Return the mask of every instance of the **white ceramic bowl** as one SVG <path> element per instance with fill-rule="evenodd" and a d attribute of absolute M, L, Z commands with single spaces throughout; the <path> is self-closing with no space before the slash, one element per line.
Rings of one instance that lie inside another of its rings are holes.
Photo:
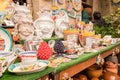
<path fill-rule="evenodd" d="M 21 61 L 23 65 L 27 65 L 37 62 L 37 51 L 24 51 L 26 52 L 22 52 L 20 53 L 21 59 Z"/>

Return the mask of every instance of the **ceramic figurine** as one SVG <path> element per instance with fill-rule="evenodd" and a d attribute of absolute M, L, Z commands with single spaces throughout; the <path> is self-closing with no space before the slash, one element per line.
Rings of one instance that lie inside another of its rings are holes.
<path fill-rule="evenodd" d="M 56 27 L 55 25 L 55 33 L 57 36 L 58 37 L 62 37 L 63 39 L 63 31 L 68 29 L 69 21 L 69 19 L 66 11 L 64 10 L 60 10 L 59 13 L 56 18 L 55 23 Z"/>
<path fill-rule="evenodd" d="M 12 4 L 12 5 L 14 8 L 15 9 L 15 13 L 12 19 L 14 23 L 16 23 L 20 21 L 18 20 L 24 17 L 25 18 L 30 18 L 28 19 L 30 22 L 30 19 L 32 23 L 32 17 L 30 13 L 30 11 L 27 6 L 24 5 L 22 6 L 18 4 Z"/>
<path fill-rule="evenodd" d="M 36 36 L 40 36 L 42 39 L 47 38 L 51 38 L 52 35 L 54 30 L 54 22 L 53 22 L 51 9 L 47 8 L 49 7 L 44 7 L 39 13 L 39 18 L 34 21 L 35 30 L 35 34 Z"/>
<path fill-rule="evenodd" d="M 12 34 L 14 35 L 12 36 L 19 36 L 19 38 L 25 40 L 30 39 L 28 38 L 34 35 L 34 28 L 33 24 L 32 19 L 22 15 L 21 16 L 20 15 L 18 19 L 17 17 L 18 20 L 16 24 Z"/>
<path fill-rule="evenodd" d="M 10 6 L 6 8 L 6 17 L 4 17 L 8 20 L 10 20 L 13 16 L 15 13 L 14 7 L 12 6 Z"/>

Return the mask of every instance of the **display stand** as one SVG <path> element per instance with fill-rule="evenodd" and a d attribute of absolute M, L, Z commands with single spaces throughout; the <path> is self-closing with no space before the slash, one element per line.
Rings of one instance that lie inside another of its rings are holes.
<path fill-rule="evenodd" d="M 69 65 L 71 64 L 67 65 L 67 63 L 65 63 L 63 66 L 62 64 L 56 68 L 55 67 L 54 80 L 58 80 L 67 79 L 84 70 L 89 67 L 95 63 L 96 63 L 96 59 L 98 54 L 92 53 L 88 53 L 90 54 L 84 54 L 86 55 L 83 59 L 81 55 L 81 57 L 78 57 L 80 58 L 76 60 L 76 62 L 79 61 L 79 63 L 78 64 L 72 63 L 75 65 L 71 66 Z M 117 49 L 119 49 L 120 51 L 120 42 L 115 45 L 111 45 L 106 48 L 102 50 L 100 50 L 101 57 L 104 58 L 110 55 Z M 64 65 L 69 66 L 70 67 L 65 68 L 62 67 L 66 67 Z M 75 62 L 74 60 L 73 62 Z"/>

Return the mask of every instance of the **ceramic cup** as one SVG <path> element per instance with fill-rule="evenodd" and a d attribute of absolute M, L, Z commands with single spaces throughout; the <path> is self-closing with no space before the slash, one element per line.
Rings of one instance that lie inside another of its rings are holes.
<path fill-rule="evenodd" d="M 21 54 L 21 62 L 23 66 L 25 66 L 33 64 L 37 62 L 37 51 L 24 51 L 26 52 L 21 52 L 20 56 Z"/>

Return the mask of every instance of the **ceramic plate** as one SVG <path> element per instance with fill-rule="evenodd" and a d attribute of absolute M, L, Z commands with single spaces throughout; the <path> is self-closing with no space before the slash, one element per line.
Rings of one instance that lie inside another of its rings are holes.
<path fill-rule="evenodd" d="M 9 65 L 13 63 L 17 57 L 15 53 L 11 52 L 6 52 L 2 51 L 4 52 L 1 51 L 0 54 L 0 60 L 2 63 L 2 69 L 3 73 L 4 73 L 6 69 L 7 69 Z"/>
<path fill-rule="evenodd" d="M 44 60 L 38 60 L 37 62 L 26 67 L 23 65 L 21 64 L 23 63 L 18 63 L 10 65 L 8 69 L 9 72 L 18 74 L 19 75 L 24 74 L 28 74 L 41 71 L 43 70 L 48 66 L 49 62 L 50 61 Z M 23 68 L 23 66 L 24 66 L 24 67 Z"/>
<path fill-rule="evenodd" d="M 0 42 L 1 40 L 4 40 L 4 42 L 0 46 L 1 49 L 0 49 L 0 51 L 9 51 L 12 50 L 12 38 L 9 32 L 6 29 L 0 27 Z M 1 42 L 0 43 L 1 43 Z"/>
<path fill-rule="evenodd" d="M 71 59 L 75 59 L 79 57 L 78 55 L 67 55 L 66 57 Z"/>

